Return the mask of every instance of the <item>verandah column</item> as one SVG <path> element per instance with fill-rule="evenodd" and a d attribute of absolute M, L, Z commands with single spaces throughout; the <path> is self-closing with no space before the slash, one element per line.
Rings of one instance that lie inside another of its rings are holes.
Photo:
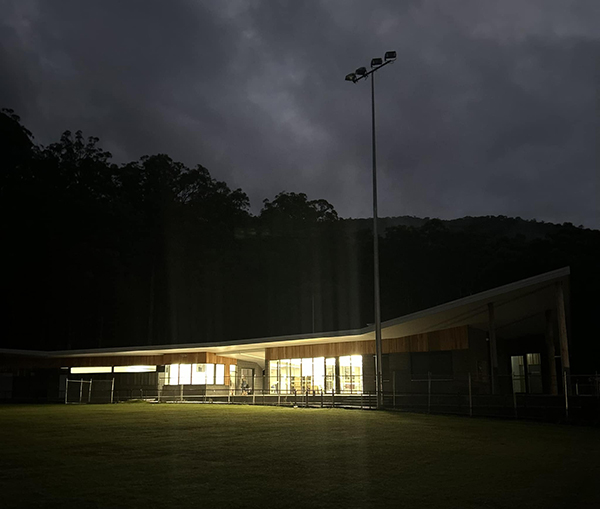
<path fill-rule="evenodd" d="M 497 372 L 498 368 L 497 351 L 496 333 L 495 314 L 494 303 L 490 302 L 488 305 L 488 333 L 489 337 L 490 359 L 491 367 L 490 365 L 491 387 L 492 394 L 496 394 L 497 390 Z"/>
<path fill-rule="evenodd" d="M 567 381 L 570 380 L 570 365 L 568 343 L 564 297 L 563 283 L 561 281 L 556 283 L 556 292 L 555 290 L 556 297 L 557 319 L 559 340 L 561 356 L 561 362 L 563 374 L 566 373 Z"/>
<path fill-rule="evenodd" d="M 554 395 L 558 395 L 558 388 L 556 366 L 555 355 L 554 328 L 554 324 L 552 318 L 552 310 L 546 310 L 545 315 L 546 327 L 545 334 L 545 338 L 547 353 L 549 367 L 550 385 L 550 393 Z"/>

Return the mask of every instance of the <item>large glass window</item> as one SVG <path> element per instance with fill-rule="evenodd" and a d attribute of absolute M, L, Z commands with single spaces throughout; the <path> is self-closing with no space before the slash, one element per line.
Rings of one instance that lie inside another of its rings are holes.
<path fill-rule="evenodd" d="M 229 366 L 229 385 L 231 390 L 234 390 L 236 385 L 236 380 L 237 366 L 233 364 Z"/>
<path fill-rule="evenodd" d="M 206 364 L 192 364 L 192 384 L 197 385 L 202 385 L 206 384 Z"/>
<path fill-rule="evenodd" d="M 313 385 L 312 390 L 319 393 L 325 390 L 325 357 L 313 358 Z"/>
<path fill-rule="evenodd" d="M 290 388 L 292 392 L 298 393 L 302 392 L 301 365 L 301 359 L 291 359 L 291 386 Z"/>
<path fill-rule="evenodd" d="M 206 384 L 211 385 L 215 383 L 215 365 L 213 364 L 206 364 Z"/>
<path fill-rule="evenodd" d="M 343 356 L 339 357 L 340 375 L 340 391 L 343 393 L 362 393 L 363 388 L 362 371 L 362 355 L 353 355 L 351 356 Z"/>
<path fill-rule="evenodd" d="M 172 364 L 165 366 L 165 381 L 166 385 L 212 385 L 214 384 L 225 385 L 225 364 L 217 364 L 215 370 L 215 364 Z M 235 364 L 229 367 L 234 369 L 229 374 L 233 373 L 233 377 L 235 380 Z"/>
<path fill-rule="evenodd" d="M 276 394 L 279 392 L 279 381 L 278 364 L 277 360 L 273 361 L 272 359 L 269 363 L 269 376 L 270 392 Z"/>
<path fill-rule="evenodd" d="M 303 394 L 307 391 L 313 391 L 313 358 L 302 358 L 302 378 L 301 385 Z"/>
<path fill-rule="evenodd" d="M 215 383 L 218 385 L 224 385 L 225 383 L 225 365 L 223 364 L 216 364 L 216 374 Z"/>
<path fill-rule="evenodd" d="M 291 359 L 284 359 L 279 361 L 280 375 L 280 390 L 282 394 L 288 394 L 292 391 L 291 374 Z"/>
<path fill-rule="evenodd" d="M 317 393 L 326 392 L 330 394 L 332 390 L 360 394 L 363 389 L 362 355 L 357 355 L 340 357 L 340 384 L 338 389 L 336 382 L 336 358 L 319 357 L 315 358 L 289 359 L 274 360 L 269 362 L 270 393 L 275 394 L 279 393 L 283 394 L 312 392 Z"/>
<path fill-rule="evenodd" d="M 326 378 L 325 383 L 325 388 L 326 392 L 330 393 L 335 390 L 336 382 L 335 374 L 336 358 L 327 358 L 326 361 L 326 368 L 325 366 L 326 372 L 325 374 Z"/>
<path fill-rule="evenodd" d="M 192 364 L 179 364 L 179 384 L 184 385 L 190 385 L 192 382 Z"/>
<path fill-rule="evenodd" d="M 179 385 L 179 364 L 166 365 L 166 385 Z"/>
<path fill-rule="evenodd" d="M 114 366 L 114 373 L 139 373 L 152 372 L 156 372 L 156 365 L 132 365 L 130 366 Z"/>
<path fill-rule="evenodd" d="M 72 374 L 82 374 L 103 373 L 112 373 L 112 366 L 106 366 L 104 367 L 73 367 L 69 369 Z"/>

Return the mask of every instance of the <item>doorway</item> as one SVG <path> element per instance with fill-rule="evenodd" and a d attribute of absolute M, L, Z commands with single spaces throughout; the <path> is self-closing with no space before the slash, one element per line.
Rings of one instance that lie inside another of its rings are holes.
<path fill-rule="evenodd" d="M 240 368 L 240 388 L 242 392 L 248 395 L 253 394 L 254 390 L 254 368 Z"/>
<path fill-rule="evenodd" d="M 528 353 L 524 355 L 511 356 L 512 387 L 514 393 L 523 393 L 538 394 L 543 392 L 541 365 L 541 355 L 538 353 Z"/>

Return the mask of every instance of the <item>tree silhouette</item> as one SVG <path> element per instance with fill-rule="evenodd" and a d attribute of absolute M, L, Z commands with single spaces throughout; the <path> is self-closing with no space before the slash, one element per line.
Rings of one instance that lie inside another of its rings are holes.
<path fill-rule="evenodd" d="M 0 335 L 8 347 L 48 349 L 195 343 L 356 328 L 373 322 L 372 237 L 369 220 L 340 219 L 332 204 L 300 193 L 282 192 L 265 201 L 258 217 L 250 214 L 247 194 L 213 178 L 204 166 L 189 168 L 164 154 L 151 155 L 119 166 L 111 162 L 111 155 L 100 147 L 99 139 L 65 131 L 58 141 L 45 147 L 33 144 L 33 137 L 11 110 L 0 112 L 0 190 L 2 289 Z M 408 225 L 388 228 L 380 238 L 382 319 L 386 320 L 563 266 L 571 265 L 571 332 L 574 369 L 596 370 L 600 349 L 594 335 L 600 273 L 596 258 L 600 248 L 600 231 L 513 218 L 488 216 L 447 221 L 409 218 Z"/>

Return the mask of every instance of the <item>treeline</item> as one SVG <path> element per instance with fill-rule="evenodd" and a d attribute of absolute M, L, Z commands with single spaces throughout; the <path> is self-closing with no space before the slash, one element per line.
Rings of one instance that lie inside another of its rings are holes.
<path fill-rule="evenodd" d="M 34 349 L 79 348 L 216 342 L 231 339 L 358 328 L 373 321 L 372 237 L 368 225 L 357 227 L 361 220 L 340 219 L 332 205 L 324 200 L 311 200 L 305 194 L 284 192 L 265 202 L 259 215 L 250 214 L 247 194 L 213 178 L 205 167 L 188 168 L 163 154 L 143 157 L 138 161 L 120 165 L 111 162 L 111 155 L 100 148 L 98 139 L 66 131 L 59 141 L 46 147 L 38 146 L 14 113 L 6 109 L 0 116 L 0 211 L 2 215 L 2 318 L 0 332 L 5 347 Z M 566 225 L 552 227 L 540 222 L 539 235 L 517 233 L 519 220 L 508 218 L 470 218 L 460 226 L 436 219 L 388 228 L 381 240 L 382 316 L 387 319 L 570 264 L 572 268 L 572 316 L 573 352 L 582 369 L 598 367 L 591 357 L 600 353 L 593 318 L 599 302 L 600 271 L 595 258 L 600 251 L 600 232 Z"/>

